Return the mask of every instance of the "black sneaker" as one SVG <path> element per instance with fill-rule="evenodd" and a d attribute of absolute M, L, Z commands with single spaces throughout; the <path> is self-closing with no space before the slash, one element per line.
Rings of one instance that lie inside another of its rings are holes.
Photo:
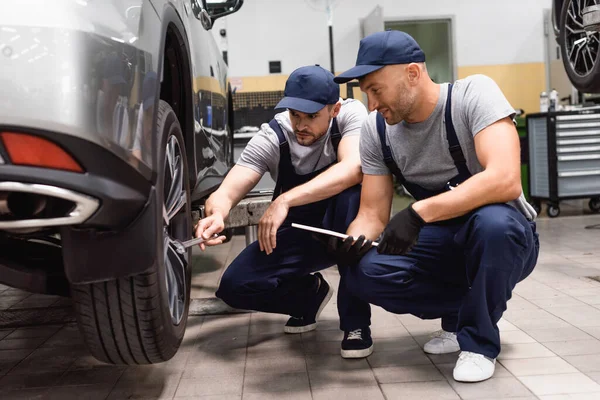
<path fill-rule="evenodd" d="M 315 304 L 318 306 L 312 315 L 303 317 L 290 317 L 283 329 L 285 333 L 302 333 L 311 331 L 317 328 L 317 320 L 320 314 L 333 295 L 334 291 L 320 273 L 315 273 L 314 275 L 319 281 L 319 286 L 316 293 L 316 300 Z"/>
<path fill-rule="evenodd" d="M 370 327 L 358 329 L 349 331 L 345 331 L 344 338 L 341 345 L 341 356 L 344 358 L 363 358 L 372 354 L 373 350 L 373 342 L 371 336 Z"/>

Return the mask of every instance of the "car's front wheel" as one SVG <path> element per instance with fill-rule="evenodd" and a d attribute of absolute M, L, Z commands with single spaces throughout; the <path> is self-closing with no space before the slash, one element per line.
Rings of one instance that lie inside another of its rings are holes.
<path fill-rule="evenodd" d="M 131 277 L 111 280 L 97 283 L 71 286 L 78 323 L 87 345 L 94 356 L 104 362 L 115 364 L 148 364 L 166 361 L 173 357 L 179 348 L 186 328 L 190 297 L 191 269 L 191 249 L 186 250 L 183 254 L 178 253 L 174 241 L 183 241 L 191 238 L 191 212 L 188 167 L 181 128 L 176 115 L 167 102 L 160 101 L 157 122 L 157 131 L 161 140 L 159 164 L 163 169 L 159 173 L 155 194 L 157 204 L 161 205 L 159 214 L 150 216 L 158 219 L 161 232 L 156 232 L 161 238 L 156 249 L 146 249 L 130 248 L 131 252 L 156 251 L 156 262 L 149 271 Z"/>
<path fill-rule="evenodd" d="M 583 17 L 583 10 L 587 7 L 592 6 L 596 4 L 596 0 L 566 0 L 563 4 L 560 15 L 559 26 L 560 33 L 558 39 L 562 54 L 563 64 L 570 81 L 577 90 L 583 93 L 593 93 L 600 92 L 600 33 L 588 31 L 584 30 Z"/>

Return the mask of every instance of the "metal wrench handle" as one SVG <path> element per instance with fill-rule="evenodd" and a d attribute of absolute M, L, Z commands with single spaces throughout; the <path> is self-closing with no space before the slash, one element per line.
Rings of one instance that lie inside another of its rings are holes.
<path fill-rule="evenodd" d="M 217 238 L 220 236 L 218 234 L 214 234 L 213 236 L 208 239 L 205 239 L 201 237 L 192 239 L 182 242 L 173 239 L 173 243 L 175 247 L 177 252 L 180 254 L 185 254 L 186 249 L 187 249 L 195 245 L 200 244 L 206 241 Z"/>

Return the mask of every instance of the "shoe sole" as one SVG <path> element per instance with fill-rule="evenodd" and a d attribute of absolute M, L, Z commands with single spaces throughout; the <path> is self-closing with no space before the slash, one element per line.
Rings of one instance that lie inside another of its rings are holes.
<path fill-rule="evenodd" d="M 454 353 L 460 351 L 460 347 L 459 347 L 454 350 L 431 350 L 423 349 L 425 353 L 430 354 L 438 355 L 445 354 L 449 354 Z"/>
<path fill-rule="evenodd" d="M 493 373 L 488 377 L 478 379 L 466 378 L 458 378 L 453 375 L 454 380 L 458 382 L 471 383 L 481 382 L 489 379 L 493 377 L 494 373 Z"/>
<path fill-rule="evenodd" d="M 292 327 L 284 326 L 284 331 L 285 333 L 296 334 L 308 332 L 315 330 L 317 326 L 316 322 L 312 324 L 299 327 Z"/>
<path fill-rule="evenodd" d="M 299 327 L 292 327 L 284 326 L 284 332 L 293 334 L 304 333 L 315 330 L 317 326 L 317 322 L 312 324 Z M 326 295 L 319 308 L 315 317 L 315 321 L 318 321 L 320 315 L 323 310 L 330 300 L 333 295 L 334 291 L 333 287 L 328 283 L 329 287 L 328 293 Z"/>
<path fill-rule="evenodd" d="M 341 349 L 341 354 L 342 358 L 350 359 L 355 358 L 363 358 L 367 357 L 373 353 L 373 345 L 370 346 L 370 347 L 366 349 L 356 350 L 347 350 Z"/>

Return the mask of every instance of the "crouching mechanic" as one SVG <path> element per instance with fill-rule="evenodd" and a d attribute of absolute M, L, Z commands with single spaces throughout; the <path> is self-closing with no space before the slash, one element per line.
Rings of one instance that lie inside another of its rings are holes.
<path fill-rule="evenodd" d="M 359 214 L 346 232 L 354 238 L 345 243 L 335 238 L 328 246 L 338 257 L 353 258 L 356 265 L 348 268 L 346 283 L 351 292 L 363 299 L 396 314 L 412 314 L 423 319 L 441 318 L 442 332 L 424 346 L 425 352 L 439 354 L 461 351 L 453 372 L 454 380 L 475 382 L 491 378 L 495 369 L 495 360 L 500 351 L 498 324 L 516 284 L 531 273 L 537 261 L 539 246 L 535 223 L 536 213 L 524 199 L 520 178 L 520 153 L 518 136 L 512 118 L 514 111 L 494 81 L 484 75 L 474 75 L 450 84 L 436 84 L 428 77 L 424 54 L 412 37 L 399 30 L 374 33 L 360 41 L 356 66 L 334 79 L 339 83 L 358 78 L 361 90 L 367 94 L 370 114 L 361 133 L 360 150 L 363 174 L 362 193 Z M 389 219 L 393 192 L 392 173 L 417 201 Z M 378 239 L 378 249 L 372 248 L 372 241 Z"/>
<path fill-rule="evenodd" d="M 359 152 L 359 133 L 368 113 L 362 103 L 351 99 L 343 101 L 339 95 L 339 86 L 333 81 L 334 75 L 319 66 L 307 66 L 295 70 L 287 80 L 283 98 L 276 107 L 289 109 L 278 114 L 249 141 L 238 161 L 216 192 L 208 198 L 205 208 L 207 217 L 200 221 L 196 230 L 196 237 L 208 238 L 224 229 L 224 220 L 231 210 L 259 181 L 267 170 L 276 182 L 272 203 L 261 218 L 258 228 L 258 240 L 244 249 L 225 271 L 215 295 L 234 308 L 291 315 L 283 330 L 288 333 L 302 333 L 315 329 L 319 315 L 333 294 L 333 289 L 318 271 L 334 265 L 336 261 L 323 244 L 313 238 L 310 232 L 290 227 L 293 222 L 345 232 L 358 213 L 362 175 Z M 340 352 L 345 359 L 369 356 L 373 348 L 370 333 L 370 307 L 368 303 L 350 295 L 345 286 L 344 265 L 338 265 L 341 277 L 337 301 L 341 330 L 345 331 Z M 222 243 L 222 237 L 204 243 L 209 246 Z"/>

